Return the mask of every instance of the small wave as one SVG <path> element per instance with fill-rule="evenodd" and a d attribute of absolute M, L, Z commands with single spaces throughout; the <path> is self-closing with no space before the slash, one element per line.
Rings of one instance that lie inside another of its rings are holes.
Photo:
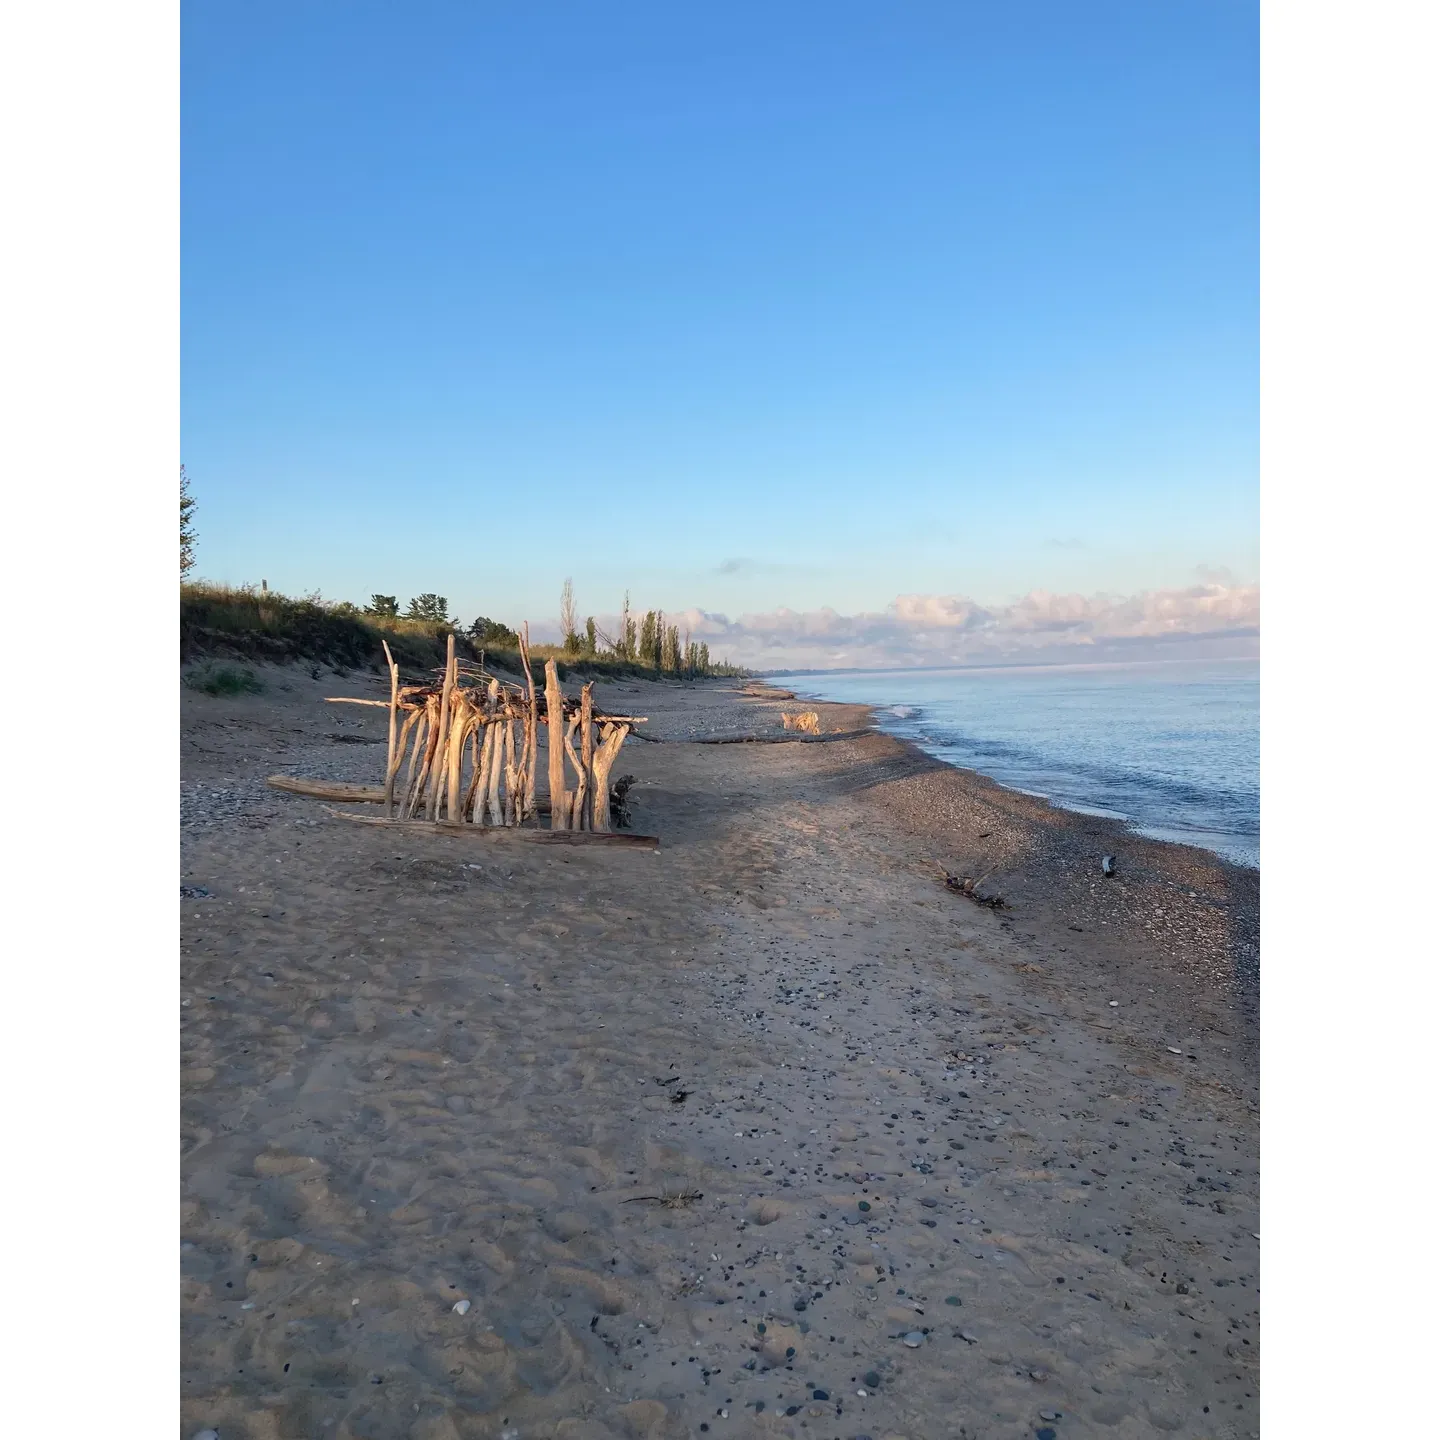
<path fill-rule="evenodd" d="M 918 717 L 922 712 L 919 706 L 898 705 L 890 707 L 889 713 L 899 719 L 910 719 Z"/>

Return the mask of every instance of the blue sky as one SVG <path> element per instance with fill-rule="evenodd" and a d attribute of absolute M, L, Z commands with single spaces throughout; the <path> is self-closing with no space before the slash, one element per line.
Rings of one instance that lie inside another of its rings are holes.
<path fill-rule="evenodd" d="M 959 595 L 1002 606 L 1033 590 L 1124 593 L 1191 586 L 1202 567 L 1258 580 L 1258 9 L 1226 0 L 1073 4 L 369 4 L 209 0 L 182 8 L 182 452 L 200 500 L 201 574 L 342 598 L 438 590 L 465 616 L 553 617 L 561 579 L 572 574 L 581 611 L 614 612 L 627 585 L 637 604 L 726 612 L 880 612 L 899 595 Z"/>

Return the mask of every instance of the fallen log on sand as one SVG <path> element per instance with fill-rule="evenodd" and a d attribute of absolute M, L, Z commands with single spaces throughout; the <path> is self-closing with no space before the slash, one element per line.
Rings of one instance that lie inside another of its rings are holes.
<path fill-rule="evenodd" d="M 848 740 L 879 733 L 875 728 L 817 735 L 789 733 L 781 735 L 746 735 L 706 738 L 687 741 L 667 740 L 635 732 L 635 737 L 653 743 L 683 743 L 703 745 L 746 744 L 814 744 Z"/>
<path fill-rule="evenodd" d="M 523 842 L 558 845 L 605 845 L 658 851 L 660 838 L 618 831 L 539 830 L 516 827 L 475 825 L 461 822 L 414 820 L 395 820 L 336 810 L 326 805 L 325 810 L 333 816 L 366 825 L 402 830 L 411 833 L 448 833 L 483 839 L 507 839 Z"/>
<path fill-rule="evenodd" d="M 321 781 L 283 775 L 270 775 L 265 782 L 271 788 L 293 794 L 315 798 L 352 802 L 384 803 L 386 798 L 386 786 Z"/>
<path fill-rule="evenodd" d="M 868 729 L 819 735 L 801 734 L 788 734 L 777 736 L 737 736 L 700 739 L 691 743 L 706 745 L 739 744 L 817 744 L 856 738 L 877 732 Z"/>
<path fill-rule="evenodd" d="M 342 782 L 334 782 L 282 775 L 267 776 L 266 784 L 272 788 L 301 796 L 352 803 L 370 803 L 383 804 L 386 800 L 385 786 Z M 546 816 L 549 812 L 549 798 L 541 795 L 535 802 L 536 813 Z M 612 811 L 623 802 L 623 793 L 617 800 L 612 786 Z"/>

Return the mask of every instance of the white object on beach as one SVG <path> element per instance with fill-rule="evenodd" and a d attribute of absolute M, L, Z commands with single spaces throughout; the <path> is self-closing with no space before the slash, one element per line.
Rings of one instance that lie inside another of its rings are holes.
<path fill-rule="evenodd" d="M 1167 1050 L 1174 1055 L 1179 1055 L 1183 1054 L 1182 1049 L 1175 1047 L 1167 1047 Z"/>
<path fill-rule="evenodd" d="M 920 1348 L 924 1342 L 924 1336 L 922 1332 L 917 1331 L 913 1331 L 905 1334 L 902 1338 L 905 1345 L 910 1348 Z"/>
<path fill-rule="evenodd" d="M 206 1429 L 196 1433 L 192 1440 L 220 1440 L 219 1432 L 213 1429 Z"/>
<path fill-rule="evenodd" d="M 468 1313 L 471 1307 L 471 1302 L 467 1299 L 458 1300 L 452 1307 L 452 1311 L 462 1316 Z"/>
<path fill-rule="evenodd" d="M 1110 1001 L 1108 1005 L 1112 1008 L 1118 1008 L 1120 1002 L 1114 1001 Z"/>

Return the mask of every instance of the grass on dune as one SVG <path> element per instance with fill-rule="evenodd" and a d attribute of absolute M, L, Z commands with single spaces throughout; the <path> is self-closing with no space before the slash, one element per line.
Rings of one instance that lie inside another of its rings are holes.
<path fill-rule="evenodd" d="M 348 602 L 327 602 L 316 596 L 293 598 L 270 591 L 198 583 L 181 585 L 181 652 L 183 661 L 211 657 L 281 662 L 305 660 L 327 664 L 338 670 L 363 669 L 383 670 L 382 641 L 387 642 L 403 673 L 422 676 L 444 664 L 449 627 L 442 622 L 373 615 Z M 663 676 L 652 666 L 607 654 L 575 655 L 558 646 L 539 644 L 531 646 L 532 672 L 542 684 L 545 660 L 555 658 L 561 677 L 661 679 L 683 676 Z M 486 664 L 521 677 L 524 671 L 518 650 L 484 648 Z M 468 636 L 456 631 L 456 651 L 463 659 L 478 660 L 481 649 Z M 207 693 L 243 693 L 238 690 L 211 690 Z"/>

